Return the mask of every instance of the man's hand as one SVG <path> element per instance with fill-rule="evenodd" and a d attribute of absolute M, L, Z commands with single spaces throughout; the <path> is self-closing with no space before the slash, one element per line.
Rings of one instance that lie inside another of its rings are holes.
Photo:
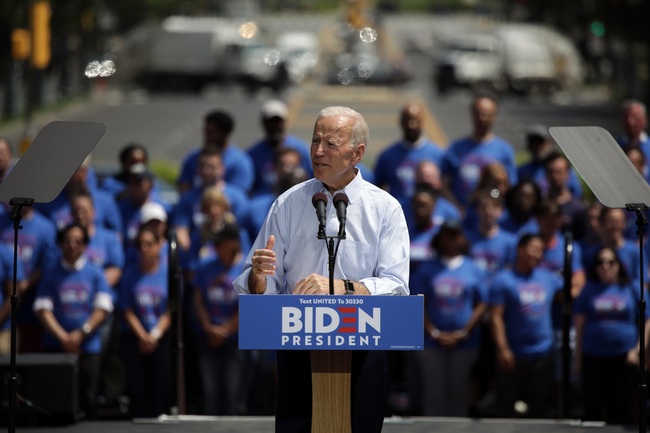
<path fill-rule="evenodd" d="M 274 245 L 275 239 L 272 234 L 268 239 L 265 248 L 261 249 L 255 250 L 252 259 L 252 265 L 251 272 L 254 277 L 259 279 L 262 277 L 274 275 L 276 267 L 275 265 L 276 261 L 276 253 L 272 250 Z"/>
<path fill-rule="evenodd" d="M 268 239 L 265 248 L 255 250 L 251 260 L 251 269 L 248 280 L 249 289 L 251 293 L 263 293 L 266 289 L 266 277 L 274 275 L 276 268 L 276 254 L 272 249 L 276 238 L 272 235 Z"/>
<path fill-rule="evenodd" d="M 329 295 L 329 278 L 316 274 L 311 274 L 298 282 L 293 290 L 293 294 L 298 294 L 305 295 L 309 294 L 314 295 Z"/>

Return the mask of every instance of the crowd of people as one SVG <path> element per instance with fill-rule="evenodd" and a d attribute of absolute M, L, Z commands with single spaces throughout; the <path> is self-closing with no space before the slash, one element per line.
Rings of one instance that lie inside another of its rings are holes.
<path fill-rule="evenodd" d="M 577 416 L 621 424 L 634 421 L 635 375 L 639 367 L 638 306 L 641 278 L 647 282 L 647 260 L 642 263 L 634 214 L 586 200 L 584 186 L 543 125 L 531 125 L 526 134 L 527 161 L 518 165 L 513 145 L 493 133 L 498 114 L 498 100 L 481 94 L 470 105 L 471 131 L 445 148 L 427 138 L 423 131 L 425 108 L 416 103 L 405 104 L 398 116 L 401 139 L 379 152 L 373 170 L 352 156 L 361 178 L 387 191 L 402 208 L 410 241 L 409 286 L 411 295 L 425 295 L 424 351 L 388 353 L 388 387 L 391 394 L 387 412 L 411 415 L 446 416 L 555 417 L 561 366 L 562 306 L 573 305 L 571 386 Z M 129 395 L 129 417 L 152 417 L 168 411 L 172 400 L 170 339 L 171 321 L 168 296 L 169 233 L 177 240 L 183 283 L 183 320 L 185 393 L 189 412 L 212 415 L 273 414 L 277 381 L 275 352 L 238 350 L 238 317 L 236 279 L 245 271 L 245 260 L 254 245 L 272 251 L 274 238 L 262 240 L 266 217 L 279 195 L 315 176 L 314 147 L 324 148 L 314 137 L 311 144 L 287 133 L 288 106 L 280 100 L 269 100 L 261 106 L 262 139 L 244 149 L 230 141 L 236 120 L 226 111 L 216 110 L 204 115 L 202 145 L 190 151 L 181 164 L 177 185 L 181 197 L 176 204 L 165 203 L 149 164 L 146 146 L 130 142 L 119 152 L 120 172 L 99 180 L 88 158 L 53 202 L 23 207 L 18 241 L 17 292 L 18 353 L 73 353 L 79 356 L 79 397 L 85 417 L 97 416 L 97 408 Z M 650 143 L 645 106 L 637 100 L 622 105 L 620 146 L 645 179 L 650 180 Z M 8 204 L 0 214 L 1 306 L 0 354 L 9 354 L 14 230 Z M 0 139 L 0 179 L 11 170 L 12 147 L 6 139 Z M 570 267 L 564 262 L 568 241 L 573 244 Z"/>

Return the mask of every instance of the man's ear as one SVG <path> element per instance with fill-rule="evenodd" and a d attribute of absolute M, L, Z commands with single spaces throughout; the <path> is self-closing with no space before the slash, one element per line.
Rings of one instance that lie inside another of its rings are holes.
<path fill-rule="evenodd" d="M 354 162 L 355 164 L 359 163 L 362 159 L 365 153 L 365 144 L 363 143 L 359 143 L 361 144 L 358 144 L 356 149 L 354 153 Z"/>

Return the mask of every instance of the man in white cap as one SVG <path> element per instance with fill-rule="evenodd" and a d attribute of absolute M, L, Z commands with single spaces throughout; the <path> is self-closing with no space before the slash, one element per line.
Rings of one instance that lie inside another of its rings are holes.
<path fill-rule="evenodd" d="M 286 132 L 288 113 L 288 106 L 280 100 L 273 99 L 264 103 L 261 108 L 261 121 L 265 136 L 250 147 L 248 153 L 253 162 L 255 177 L 251 194 L 256 195 L 274 192 L 277 178 L 274 166 L 275 152 L 279 149 L 288 147 L 294 149 L 300 153 L 302 166 L 311 177 L 312 171 L 308 145 L 298 138 Z"/>

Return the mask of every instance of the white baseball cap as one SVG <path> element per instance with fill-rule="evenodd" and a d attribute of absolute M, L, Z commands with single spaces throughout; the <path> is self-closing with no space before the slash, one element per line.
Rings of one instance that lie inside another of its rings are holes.
<path fill-rule="evenodd" d="M 167 222 L 167 212 L 161 204 L 154 202 L 148 202 L 141 207 L 140 216 L 141 225 L 153 220 L 157 220 L 163 222 Z"/>

